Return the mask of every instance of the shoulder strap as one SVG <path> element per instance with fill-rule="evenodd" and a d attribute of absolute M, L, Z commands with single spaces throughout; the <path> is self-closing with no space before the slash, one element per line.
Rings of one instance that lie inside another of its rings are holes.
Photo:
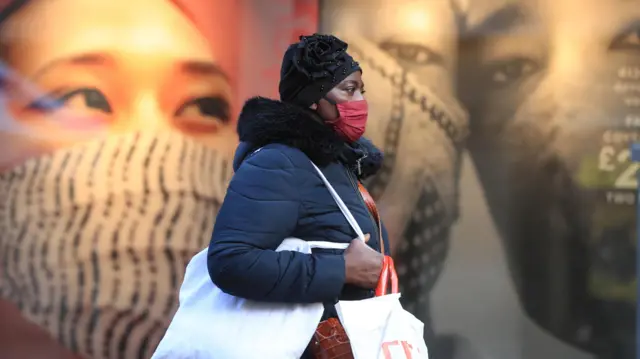
<path fill-rule="evenodd" d="M 349 223 L 356 233 L 359 239 L 365 241 L 364 235 L 360 227 L 346 205 L 329 182 L 321 170 L 313 163 L 312 164 L 318 174 L 323 181 L 343 214 L 346 218 Z"/>
<path fill-rule="evenodd" d="M 368 209 L 377 225 L 378 229 L 380 248 L 380 252 L 385 255 L 385 249 L 384 240 L 382 232 L 382 224 L 381 219 L 374 200 L 362 183 L 358 181 L 358 188 L 361 195 Z"/>

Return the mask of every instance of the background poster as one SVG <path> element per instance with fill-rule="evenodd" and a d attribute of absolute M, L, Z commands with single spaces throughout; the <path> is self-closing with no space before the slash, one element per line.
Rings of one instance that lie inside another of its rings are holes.
<path fill-rule="evenodd" d="M 421 166 L 430 176 L 443 173 L 443 163 L 454 163 L 447 179 L 453 187 L 462 216 L 452 232 L 437 239 L 447 247 L 459 241 L 467 245 L 443 258 L 427 241 L 415 241 L 417 227 L 399 226 L 403 232 L 396 256 L 405 265 L 418 265 L 417 271 L 404 273 L 403 293 L 409 294 L 404 298 L 423 321 L 432 323 L 436 334 L 430 340 L 435 357 L 564 357 L 635 358 L 636 248 L 636 164 L 630 163 L 629 144 L 637 140 L 640 40 L 638 26 L 640 8 L 633 2 L 517 0 L 439 1 L 341 1 L 323 0 L 321 8 L 321 30 L 339 33 L 353 39 L 351 47 L 369 47 L 362 57 L 367 81 L 378 72 L 389 73 L 389 61 L 401 69 L 402 77 L 419 82 L 421 94 L 442 99 L 445 112 L 456 107 L 456 100 L 468 114 L 468 136 L 464 144 L 473 168 L 466 163 L 458 173 L 455 160 L 437 141 L 410 141 L 411 136 L 421 137 L 419 129 L 408 130 L 399 147 L 409 141 L 412 152 L 404 156 L 395 148 L 405 167 L 417 159 L 416 153 L 430 153 Z M 506 258 L 499 283 L 512 289 L 499 291 L 514 297 L 513 312 L 480 303 L 482 298 L 474 295 L 495 284 L 503 252 Z M 498 330 L 498 318 L 517 330 L 502 337 L 497 347 L 509 347 L 514 340 L 520 343 L 511 351 L 495 350 L 476 338 L 488 339 L 486 332 Z M 417 294 L 412 291 L 413 279 L 428 271 L 433 263 L 456 260 L 459 268 L 446 263 L 442 283 L 432 287 L 438 275 L 418 284 Z M 415 189 L 388 187 L 379 199 L 383 208 L 399 214 L 392 202 Z M 395 94 L 377 82 L 367 96 L 372 102 L 396 101 Z M 473 265 L 479 256 L 486 256 L 491 273 L 483 284 Z M 405 114 L 401 127 L 410 126 L 421 117 L 418 113 Z M 371 114 L 394 122 L 395 117 L 374 106 Z M 429 223 L 426 228 L 453 225 L 442 218 L 438 223 Z M 416 203 L 408 210 L 417 215 L 426 204 Z M 457 271 L 456 282 L 447 284 L 447 272 Z M 470 327 L 476 318 L 484 319 L 475 333 Z M 469 342 L 459 334 L 470 337 L 477 350 L 467 350 Z M 401 84 L 401 97 L 414 95 Z M 429 294 L 441 300 L 429 305 Z M 426 128 L 424 135 L 433 136 L 435 130 Z M 422 257 L 430 258 L 426 263 L 418 264 Z M 473 298 L 464 302 L 455 296 Z M 442 336 L 449 331 L 458 336 Z M 441 187 L 435 192 L 447 195 Z M 394 171 L 402 172 L 402 163 Z"/>
<path fill-rule="evenodd" d="M 177 306 L 177 293 L 188 259 L 207 244 L 231 173 L 230 163 L 237 141 L 235 126 L 238 109 L 246 97 L 256 94 L 274 95 L 282 50 L 294 39 L 293 33 L 307 33 L 315 31 L 317 4 L 307 1 L 279 1 L 276 13 L 264 13 L 265 2 L 219 0 L 94 0 L 3 0 L 0 16 L 0 233 L 0 358 L 66 358 L 63 347 L 88 358 L 150 358 Z M 246 59 L 263 58 L 260 64 L 246 63 Z"/>
<path fill-rule="evenodd" d="M 635 358 L 636 248 L 636 164 L 630 163 L 629 144 L 638 139 L 638 68 L 640 64 L 639 9 L 628 2 L 568 1 L 519 1 L 502 5 L 494 11 L 467 24 L 467 35 L 463 37 L 459 93 L 473 119 L 468 147 L 484 188 L 488 203 L 506 250 L 509 265 L 523 309 L 535 323 L 563 341 L 602 358 Z"/>
<path fill-rule="evenodd" d="M 370 112 L 366 133 L 385 153 L 384 169 L 368 185 L 379 206 L 392 240 L 402 288 L 404 306 L 428 324 L 425 336 L 432 354 L 437 345 L 432 330 L 430 293 L 443 268 L 448 251 L 451 226 L 458 217 L 459 177 L 463 145 L 468 133 L 467 115 L 455 95 L 455 69 L 458 55 L 457 44 L 458 29 L 456 9 L 448 0 L 396 2 L 386 0 L 364 1 L 352 1 L 324 0 L 321 7 L 320 31 L 334 33 L 349 43 L 349 51 L 361 64 L 366 85 Z"/>
<path fill-rule="evenodd" d="M 628 145 L 637 140 L 640 123 L 640 9 L 634 1 L 562 0 L 206 0 L 0 0 L 0 318 L 0 358 L 69 358 L 74 351 L 88 358 L 149 358 L 176 306 L 177 292 L 188 258 L 206 244 L 230 174 L 229 162 L 236 144 L 235 123 L 238 108 L 247 97 L 257 95 L 276 97 L 282 51 L 300 35 L 317 31 L 334 33 L 350 44 L 349 50 L 362 64 L 371 111 L 367 134 L 387 155 L 383 170 L 367 184 L 377 201 L 393 240 L 405 305 L 427 324 L 425 334 L 433 359 L 505 358 L 618 359 L 635 358 L 636 248 L 636 166 L 629 161 Z"/>

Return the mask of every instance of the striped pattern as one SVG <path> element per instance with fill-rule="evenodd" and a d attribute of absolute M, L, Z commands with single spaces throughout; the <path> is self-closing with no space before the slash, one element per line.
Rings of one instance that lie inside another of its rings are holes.
<path fill-rule="evenodd" d="M 161 135 L 132 134 L 89 143 L 32 160 L 0 176 L 0 294 L 20 306 L 25 316 L 46 328 L 66 346 L 92 358 L 149 358 L 164 332 L 177 306 L 177 295 L 187 263 L 194 254 L 208 244 L 216 214 L 223 199 L 231 172 L 230 163 L 210 149 L 178 134 L 166 133 Z"/>

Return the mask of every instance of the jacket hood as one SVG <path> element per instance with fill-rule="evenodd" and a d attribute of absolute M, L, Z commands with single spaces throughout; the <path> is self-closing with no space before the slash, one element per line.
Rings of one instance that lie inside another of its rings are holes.
<path fill-rule="evenodd" d="M 360 139 L 354 143 L 348 144 L 329 127 L 323 124 L 312 111 L 298 106 L 261 97 L 255 97 L 246 101 L 240 114 L 237 127 L 237 131 L 241 142 L 236 151 L 234 162 L 234 171 L 238 168 L 242 161 L 252 152 L 259 148 L 272 143 L 277 143 L 296 148 L 303 152 L 317 165 L 323 167 L 334 161 L 339 161 L 353 170 L 360 179 L 373 175 L 381 166 L 383 157 L 381 151 L 374 146 L 372 142 L 365 138 Z"/>

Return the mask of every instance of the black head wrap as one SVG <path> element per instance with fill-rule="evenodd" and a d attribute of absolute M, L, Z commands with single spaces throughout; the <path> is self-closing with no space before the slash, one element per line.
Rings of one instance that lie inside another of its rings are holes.
<path fill-rule="evenodd" d="M 290 45 L 284 55 L 279 86 L 280 97 L 282 101 L 296 104 L 304 107 L 308 107 L 317 102 L 327 94 L 330 90 L 355 71 L 361 71 L 359 64 L 346 52 L 348 45 L 333 35 L 314 34 L 310 36 L 300 36 L 300 42 Z"/>

